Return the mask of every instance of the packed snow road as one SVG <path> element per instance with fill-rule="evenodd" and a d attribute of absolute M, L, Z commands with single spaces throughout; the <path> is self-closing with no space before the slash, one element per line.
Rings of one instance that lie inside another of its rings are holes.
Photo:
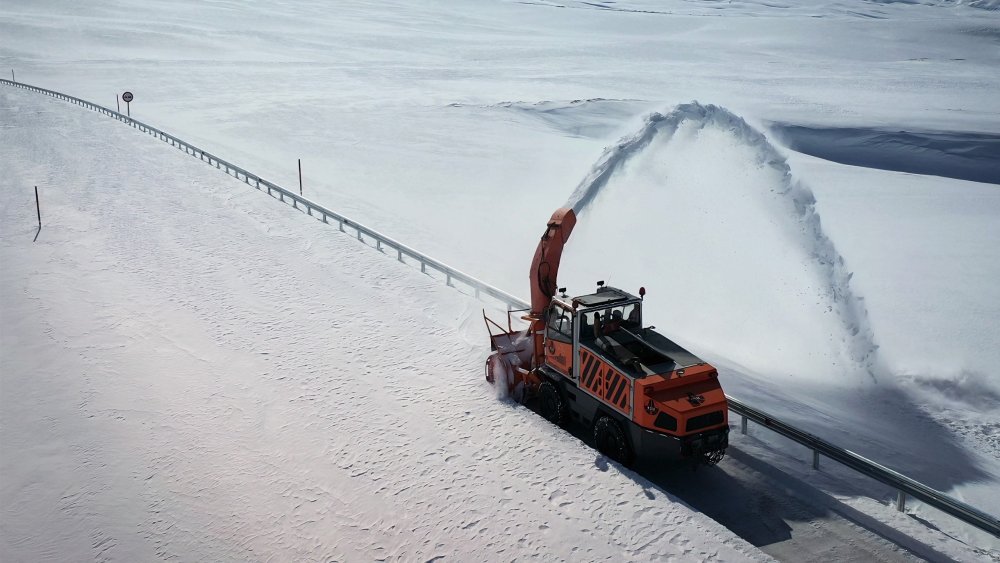
<path fill-rule="evenodd" d="M 0 93 L 2 184 L 2 393 L 0 397 L 0 560 L 9 561 L 70 560 L 306 560 L 429 559 L 486 560 L 534 557 L 544 560 L 764 560 L 768 556 L 661 489 L 603 462 L 586 445 L 523 410 L 495 400 L 480 377 L 483 349 L 475 302 L 311 219 L 276 207 L 257 192 L 112 121 L 57 101 L 7 91 Z M 37 243 L 33 190 L 40 187 L 43 225 Z"/>

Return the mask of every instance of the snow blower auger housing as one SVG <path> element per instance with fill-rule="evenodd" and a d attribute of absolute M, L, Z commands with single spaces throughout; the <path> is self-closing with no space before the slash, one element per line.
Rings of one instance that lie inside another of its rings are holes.
<path fill-rule="evenodd" d="M 510 311 L 506 328 L 484 316 L 494 351 L 486 361 L 486 379 L 495 385 L 506 385 L 511 396 L 520 401 L 537 400 L 539 413 L 555 424 L 564 425 L 572 420 L 592 428 L 597 448 L 610 457 L 628 465 L 636 456 L 693 458 L 713 465 L 722 459 L 728 444 L 728 405 L 715 368 L 651 328 L 643 328 L 642 307 L 645 290 L 640 288 L 638 297 L 598 281 L 596 292 L 569 299 L 562 288 L 556 298 L 556 277 L 563 248 L 576 222 L 574 211 L 565 208 L 555 211 L 537 248 L 531 268 L 531 309 L 521 318 L 530 324 L 525 331 L 513 330 L 511 315 L 522 311 Z"/>

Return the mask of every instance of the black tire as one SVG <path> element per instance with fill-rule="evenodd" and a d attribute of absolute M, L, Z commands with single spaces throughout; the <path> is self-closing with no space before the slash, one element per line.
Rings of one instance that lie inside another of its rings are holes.
<path fill-rule="evenodd" d="M 540 384 L 538 393 L 539 399 L 539 411 L 542 416 L 554 424 L 561 427 L 565 425 L 566 421 L 566 407 L 559 391 L 554 384 L 549 381 L 544 381 Z"/>
<path fill-rule="evenodd" d="M 599 417 L 594 426 L 594 438 L 597 449 L 606 456 L 626 466 L 630 465 L 633 460 L 633 452 L 620 425 L 613 419 L 606 415 Z"/>

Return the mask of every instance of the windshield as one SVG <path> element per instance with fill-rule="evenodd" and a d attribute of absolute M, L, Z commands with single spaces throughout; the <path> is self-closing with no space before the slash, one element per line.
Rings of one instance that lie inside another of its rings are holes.
<path fill-rule="evenodd" d="M 625 304 L 589 312 L 583 314 L 580 335 L 581 340 L 592 340 L 601 336 L 613 333 L 623 328 L 631 330 L 636 330 L 640 328 L 641 316 L 641 309 L 638 303 Z"/>

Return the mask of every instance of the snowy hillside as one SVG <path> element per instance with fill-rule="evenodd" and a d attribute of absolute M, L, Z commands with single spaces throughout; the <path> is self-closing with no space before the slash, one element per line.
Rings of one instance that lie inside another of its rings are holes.
<path fill-rule="evenodd" d="M 628 289 L 649 288 L 647 318 L 662 331 L 720 367 L 726 391 L 997 515 L 1000 509 L 1000 196 L 1000 13 L 993 1 L 517 1 L 325 2 L 147 3 L 48 1 L 5 4 L 0 19 L 0 69 L 15 68 L 17 79 L 114 106 L 116 93 L 133 90 L 132 114 L 290 187 L 302 158 L 306 195 L 518 296 L 526 293 L 527 265 L 544 222 L 619 142 L 641 130 L 648 115 L 694 101 L 723 108 L 728 120 L 685 120 L 629 157 L 582 212 L 559 279 L 573 293 L 587 292 L 598 278 Z M 117 125 L 16 92 L 1 91 L 0 154 L 3 163 L 2 492 L 16 501 L 1 522 L 9 553 L 87 553 L 133 537 L 119 552 L 227 560 L 314 552 L 434 556 L 437 542 L 450 555 L 491 559 L 536 553 L 570 559 L 683 557 L 762 558 L 746 544 L 642 481 L 601 462 L 581 443 L 490 397 L 480 375 L 487 346 L 477 303 L 271 206 L 251 193 Z M 912 503 L 910 513 L 977 549 L 1000 550 L 997 541 Z M 30 185 L 41 187 L 46 225 L 35 245 L 22 245 L 32 226 Z M 46 513 L 64 519 L 66 534 L 20 545 Z M 827 484 L 833 497 L 867 495 L 887 504 L 892 492 Z M 341 540 L 321 524 L 329 517 L 364 524 Z M 696 529 L 672 542 L 663 525 Z M 968 553 L 921 539 L 952 558 Z M 364 501 L 400 490 L 382 507 Z M 24 450 L 31 464 L 18 463 L 8 452 Z M 80 374 L 75 387 L 62 384 L 64 373 Z M 751 479 L 721 466 L 742 487 Z M 106 471 L 105 459 L 130 460 Z M 546 466 L 558 481 L 535 477 Z"/>
<path fill-rule="evenodd" d="M 480 327 L 467 325 L 480 304 L 305 217 L 282 212 L 254 191 L 112 121 L 7 91 L 1 93 L 4 134 L 2 202 L 3 400 L 0 411 L 3 560 L 32 561 L 47 553 L 57 560 L 241 560 L 496 559 L 618 559 L 764 560 L 764 556 L 729 531 L 630 473 L 622 473 L 573 437 L 483 392 Z M 35 244 L 33 217 L 22 212 L 34 203 L 24 184 L 43 183 L 44 226 Z"/>

